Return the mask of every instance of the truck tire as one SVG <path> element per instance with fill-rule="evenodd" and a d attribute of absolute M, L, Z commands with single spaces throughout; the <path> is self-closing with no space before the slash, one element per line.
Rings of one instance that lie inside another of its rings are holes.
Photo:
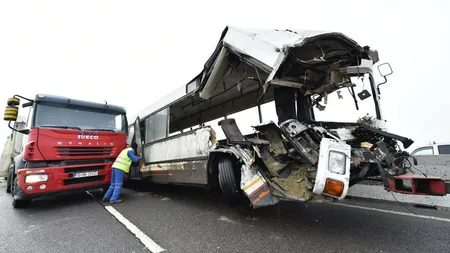
<path fill-rule="evenodd" d="M 15 193 L 18 186 L 18 178 L 16 177 L 14 181 L 13 190 L 12 194 L 13 194 L 13 200 L 12 204 L 14 208 L 26 208 L 31 203 L 31 199 L 19 199 L 14 193 Z"/>
<path fill-rule="evenodd" d="M 236 178 L 232 160 L 229 158 L 223 158 L 218 161 L 218 174 L 219 184 L 222 192 L 226 197 L 230 201 L 234 202 L 240 200 L 241 194 L 241 190 L 239 186 L 239 183 Z"/>
<path fill-rule="evenodd" d="M 11 166 L 8 171 L 7 180 L 6 193 L 11 193 L 12 184 L 13 174 L 11 168 Z"/>
<path fill-rule="evenodd" d="M 31 202 L 31 200 L 27 199 L 18 199 L 14 198 L 12 203 L 13 207 L 18 209 L 20 208 L 24 208 L 28 207 Z"/>

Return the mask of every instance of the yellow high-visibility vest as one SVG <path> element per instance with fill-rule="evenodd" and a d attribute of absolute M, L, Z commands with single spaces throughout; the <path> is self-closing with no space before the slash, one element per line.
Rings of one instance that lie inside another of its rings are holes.
<path fill-rule="evenodd" d="M 116 159 L 112 167 L 115 168 L 122 170 L 126 173 L 128 173 L 132 162 L 133 161 L 129 158 L 127 153 L 131 150 L 134 150 L 131 148 L 127 148 L 123 150 L 122 150 L 118 157 Z"/>

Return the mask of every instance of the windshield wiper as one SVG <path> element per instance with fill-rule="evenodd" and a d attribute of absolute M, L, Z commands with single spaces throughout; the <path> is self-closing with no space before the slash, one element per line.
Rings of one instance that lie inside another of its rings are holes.
<path fill-rule="evenodd" d="M 107 131 L 114 132 L 115 134 L 116 131 L 112 129 L 104 129 L 98 128 L 94 128 L 92 129 L 85 129 L 83 130 L 96 131 Z"/>
<path fill-rule="evenodd" d="M 77 127 L 66 126 L 50 125 L 44 125 L 39 127 L 43 127 L 54 128 L 71 129 L 82 130 L 81 128 Z"/>

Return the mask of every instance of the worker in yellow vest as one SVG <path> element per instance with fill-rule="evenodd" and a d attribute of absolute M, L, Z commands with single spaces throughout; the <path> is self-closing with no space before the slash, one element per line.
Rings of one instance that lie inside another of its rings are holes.
<path fill-rule="evenodd" d="M 132 162 L 137 162 L 142 158 L 142 154 L 136 155 L 137 144 L 132 142 L 131 147 L 128 144 L 126 149 L 122 150 L 116 159 L 112 166 L 112 170 L 111 183 L 109 188 L 105 195 L 104 194 L 103 201 L 106 202 L 109 200 L 110 205 L 111 204 L 119 203 L 123 201 L 119 197 L 120 193 L 123 183 L 125 173 L 128 173 Z"/>

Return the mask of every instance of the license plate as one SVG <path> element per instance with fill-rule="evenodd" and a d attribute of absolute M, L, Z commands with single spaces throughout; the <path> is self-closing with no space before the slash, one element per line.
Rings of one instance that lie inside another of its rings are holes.
<path fill-rule="evenodd" d="M 92 172 L 88 172 L 76 173 L 74 177 L 76 178 L 89 177 L 96 176 L 98 175 L 98 171 L 94 171 Z"/>

